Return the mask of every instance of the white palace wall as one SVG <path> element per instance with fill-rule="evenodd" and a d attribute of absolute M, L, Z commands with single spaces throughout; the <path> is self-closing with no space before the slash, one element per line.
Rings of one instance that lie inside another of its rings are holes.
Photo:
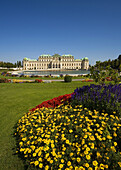
<path fill-rule="evenodd" d="M 46 55 L 42 55 L 37 59 L 39 60 L 32 60 L 28 58 L 24 58 L 23 61 L 23 70 L 68 70 L 83 69 L 88 70 L 89 66 L 89 62 L 88 58 L 85 57 L 84 59 L 74 59 L 74 56 L 70 55 L 64 55 L 60 56 L 52 55 L 54 56 Z"/>

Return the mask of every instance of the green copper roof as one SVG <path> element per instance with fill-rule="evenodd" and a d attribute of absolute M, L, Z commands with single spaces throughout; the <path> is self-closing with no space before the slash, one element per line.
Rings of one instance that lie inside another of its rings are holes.
<path fill-rule="evenodd" d="M 75 61 L 83 61 L 80 59 L 75 59 Z"/>
<path fill-rule="evenodd" d="M 67 55 L 61 55 L 67 57 L 71 57 L 73 55 L 69 54 Z"/>
<path fill-rule="evenodd" d="M 35 59 L 24 58 L 24 60 L 29 61 L 38 61 Z"/>
<path fill-rule="evenodd" d="M 88 58 L 86 57 L 82 60 L 88 60 Z"/>
<path fill-rule="evenodd" d="M 52 55 L 46 54 L 45 54 L 40 55 L 44 57 L 49 56 L 50 57 Z"/>
<path fill-rule="evenodd" d="M 23 60 L 28 60 L 28 58 L 24 58 Z"/>

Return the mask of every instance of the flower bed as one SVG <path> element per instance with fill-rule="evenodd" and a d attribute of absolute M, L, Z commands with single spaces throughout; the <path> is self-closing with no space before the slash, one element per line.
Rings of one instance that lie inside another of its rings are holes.
<path fill-rule="evenodd" d="M 54 108 L 63 103 L 63 102 L 70 101 L 71 97 L 72 94 L 66 94 L 52 99 L 50 100 L 45 101 L 38 105 L 36 107 L 31 109 L 30 111 L 34 111 L 38 108 L 46 107 L 47 108 Z"/>
<path fill-rule="evenodd" d="M 113 111 L 116 111 L 117 114 L 121 116 L 121 84 L 117 85 L 113 85 L 111 84 L 102 86 L 100 85 L 96 85 L 92 84 L 89 86 L 84 86 L 81 88 L 77 88 L 72 95 L 72 101 L 71 99 L 72 105 L 82 104 L 83 106 L 88 108 L 92 110 L 96 109 L 100 111 L 102 111 L 104 110 L 109 113 L 113 113 Z"/>
<path fill-rule="evenodd" d="M 11 79 L 11 82 L 14 83 L 32 83 L 36 81 L 33 80 L 27 80 L 15 79 Z"/>
<path fill-rule="evenodd" d="M 86 79 L 82 80 L 82 82 L 93 82 L 95 80 L 89 79 Z"/>
<path fill-rule="evenodd" d="M 35 79 L 35 82 L 38 83 L 42 83 L 44 81 L 41 79 Z"/>
<path fill-rule="evenodd" d="M 121 141 L 121 121 L 116 112 L 113 108 L 113 112 L 97 111 L 96 109 L 90 110 L 82 105 L 72 102 L 72 100 L 77 100 L 77 96 L 83 96 L 87 93 L 87 89 L 91 87 L 84 86 L 82 89 L 76 89 L 74 94 L 67 94 L 44 102 L 32 109 L 19 120 L 17 126 L 17 131 L 18 147 L 17 151 L 26 159 L 26 163 L 31 166 L 35 166 L 38 168 L 47 170 L 50 169 L 67 170 L 71 169 L 90 170 L 98 170 L 107 169 L 116 170 L 121 169 L 121 149 L 120 145 Z M 114 87 L 110 88 L 112 92 L 112 89 L 115 95 L 117 88 L 113 86 Z M 94 89 L 96 94 L 100 88 L 97 85 Z M 81 93 L 77 93 L 78 91 L 82 90 Z M 71 101 L 71 96 L 73 97 Z M 103 91 L 100 92 L 103 94 Z"/>
<path fill-rule="evenodd" d="M 74 108 L 70 105 L 61 105 L 55 108 L 44 108 L 44 107 L 28 113 L 19 120 L 17 127 L 17 132 L 19 136 L 19 146 L 18 150 L 26 159 L 28 163 L 41 169 L 62 169 L 66 170 L 71 169 L 81 169 L 85 170 L 87 169 L 91 170 L 96 169 L 111 169 L 113 170 L 120 169 L 121 165 L 121 157 L 119 147 L 118 149 L 117 139 L 120 135 L 119 130 L 121 125 L 118 117 L 112 115 L 110 116 L 106 113 L 100 113 L 95 110 L 93 112 L 84 107 L 84 110 L 80 104 Z"/>
<path fill-rule="evenodd" d="M 12 81 L 10 79 L 2 78 L 0 78 L 0 83 L 10 83 Z"/>

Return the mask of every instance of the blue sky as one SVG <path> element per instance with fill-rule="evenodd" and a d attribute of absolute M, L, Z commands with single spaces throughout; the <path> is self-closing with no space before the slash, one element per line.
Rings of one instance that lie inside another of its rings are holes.
<path fill-rule="evenodd" d="M 121 0 L 0 0 L 0 61 L 8 61 L 13 63 L 26 57 L 33 59 L 37 59 L 41 54 L 48 54 L 52 55 L 56 53 L 61 55 L 66 54 L 72 54 L 75 58 L 79 58 L 88 57 L 91 65 L 95 64 L 96 61 L 104 61 L 109 59 L 113 59 L 117 58 L 120 53 L 121 55 Z"/>

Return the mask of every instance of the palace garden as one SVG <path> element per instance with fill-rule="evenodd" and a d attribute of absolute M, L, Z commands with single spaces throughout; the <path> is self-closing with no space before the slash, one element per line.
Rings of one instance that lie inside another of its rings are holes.
<path fill-rule="evenodd" d="M 1 95 L 0 109 L 0 168 L 5 170 L 10 169 L 22 170 L 43 169 L 47 170 L 52 168 L 53 170 L 60 169 L 67 170 L 71 169 L 90 170 L 110 169 L 115 170 L 121 169 L 121 148 L 120 144 L 121 140 L 121 98 L 121 85 L 112 81 L 108 81 L 101 85 L 97 83 L 85 81 L 73 81 L 69 83 L 67 82 L 37 83 L 0 83 L 0 97 Z"/>

